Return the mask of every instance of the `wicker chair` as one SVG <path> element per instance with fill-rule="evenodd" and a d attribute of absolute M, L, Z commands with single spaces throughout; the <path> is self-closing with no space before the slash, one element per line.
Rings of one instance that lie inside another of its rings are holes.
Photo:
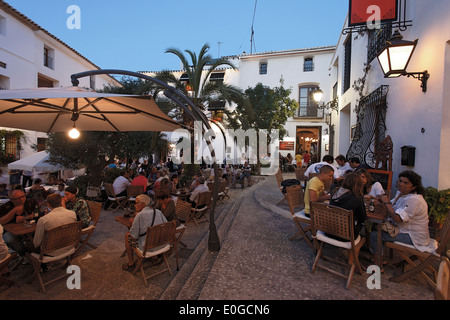
<path fill-rule="evenodd" d="M 295 173 L 296 179 L 300 181 L 304 188 L 306 187 L 306 183 L 305 181 L 307 180 L 304 174 L 306 172 L 307 168 L 305 167 L 299 167 L 295 168 Z"/>
<path fill-rule="evenodd" d="M 290 241 L 300 236 L 302 236 L 308 245 L 314 250 L 314 246 L 310 237 L 306 234 L 311 231 L 311 223 L 310 218 L 305 215 L 304 210 L 304 198 L 303 187 L 300 185 L 295 185 L 286 188 L 286 192 L 287 198 L 292 216 L 296 225 L 299 231 L 294 235 L 290 237 Z M 303 228 L 302 224 L 307 225 Z M 298 211 L 299 208 L 302 208 L 302 210 Z"/>
<path fill-rule="evenodd" d="M 134 203 L 136 201 L 136 197 L 139 195 L 144 193 L 144 189 L 143 185 L 128 185 L 127 188 L 127 198 L 128 204 Z"/>
<path fill-rule="evenodd" d="M 278 202 L 277 205 L 281 204 L 283 201 L 287 200 L 287 198 L 286 194 L 281 191 L 283 190 L 283 186 L 280 184 L 284 181 L 283 176 L 281 169 L 279 169 L 276 174 L 276 177 L 277 183 L 279 187 L 281 194 L 282 192 L 283 197 L 283 199 Z"/>
<path fill-rule="evenodd" d="M 450 300 L 449 290 L 450 284 L 450 263 L 448 258 L 446 257 L 442 257 L 441 260 L 438 271 L 437 280 L 437 284 L 435 292 L 435 299 L 438 300 Z"/>
<path fill-rule="evenodd" d="M 128 200 L 126 196 L 117 197 L 114 191 L 113 185 L 109 183 L 105 183 L 104 185 L 106 194 L 108 198 L 108 200 L 112 201 L 112 202 L 117 204 L 117 208 L 113 211 L 113 213 L 119 209 L 120 208 L 121 208 L 126 211 L 126 207 L 125 206 Z"/>
<path fill-rule="evenodd" d="M 450 218 L 448 213 L 444 223 L 436 239 L 432 239 L 432 242 L 436 240 L 438 245 L 436 250 L 432 253 L 422 252 L 418 250 L 413 246 L 398 242 L 386 242 L 385 245 L 387 248 L 394 249 L 412 268 L 406 272 L 394 277 L 390 278 L 390 281 L 399 282 L 418 274 L 420 274 L 432 288 L 434 291 L 436 288 L 436 281 L 437 271 L 432 264 L 439 260 L 441 256 L 445 255 L 447 245 L 450 240 Z M 431 277 L 424 272 L 426 270 L 430 270 L 432 274 Z M 414 262 L 412 257 L 416 257 L 419 261 L 419 263 Z"/>
<path fill-rule="evenodd" d="M 132 247 L 133 252 L 137 255 L 138 259 L 136 266 L 133 272 L 134 275 L 140 269 L 146 288 L 148 285 L 147 280 L 167 271 L 171 276 L 172 274 L 167 258 L 167 254 L 176 243 L 177 243 L 175 234 L 176 226 L 175 221 L 165 223 L 160 224 L 147 228 L 145 244 L 142 251 L 138 248 Z M 144 260 L 155 257 L 162 254 L 166 267 L 164 269 L 147 276 L 144 270 Z"/>
<path fill-rule="evenodd" d="M 219 189 L 218 196 L 217 200 L 221 202 L 223 205 L 226 194 L 225 192 L 227 185 L 227 180 L 224 179 L 219 182 Z"/>
<path fill-rule="evenodd" d="M 208 218 L 206 214 L 210 208 L 211 200 L 211 191 L 207 191 L 205 192 L 199 193 L 196 200 L 196 204 L 195 206 L 191 208 L 191 216 L 190 216 L 194 221 L 197 227 L 199 223 L 204 221 L 208 221 Z"/>
<path fill-rule="evenodd" d="M 312 232 L 315 244 L 318 251 L 312 269 L 314 273 L 317 266 L 329 272 L 347 279 L 346 289 L 349 289 L 355 269 L 361 274 L 363 273 L 358 257 L 360 249 L 365 242 L 365 238 L 363 238 L 359 235 L 355 240 L 354 235 L 354 220 L 352 211 L 322 203 L 316 202 L 311 202 L 311 212 Z M 348 250 L 349 258 L 348 264 L 339 260 L 323 256 L 323 247 L 325 243 Z M 319 265 L 319 261 L 322 256 L 328 261 L 343 265 L 348 267 L 350 264 L 350 271 L 348 275 L 339 272 L 323 265 Z M 331 236 L 338 237 L 340 240 L 330 237 Z"/>
<path fill-rule="evenodd" d="M 0 261 L 0 287 L 1 285 L 5 285 L 8 287 L 12 287 L 10 286 L 14 285 L 14 281 L 10 280 L 3 276 L 3 274 L 1 273 L 3 269 L 7 267 L 10 262 L 16 255 L 17 254 L 11 255 L 13 254 L 8 254 L 4 259 Z"/>
<path fill-rule="evenodd" d="M 182 245 L 187 248 L 187 245 L 182 242 L 181 239 L 187 227 L 186 227 L 190 217 L 192 205 L 191 203 L 184 201 L 183 201 L 179 199 L 177 202 L 176 207 L 176 213 L 178 217 L 181 221 L 184 221 L 184 224 L 181 224 L 176 230 L 177 239 L 177 243 Z"/>
<path fill-rule="evenodd" d="M 40 249 L 41 253 L 26 253 L 27 258 L 31 263 L 34 269 L 34 274 L 38 279 L 42 292 L 46 292 L 45 287 L 54 282 L 69 276 L 70 274 L 65 274 L 48 281 L 44 282 L 40 272 L 42 263 L 50 263 L 66 259 L 67 261 L 67 265 L 70 265 L 70 261 L 75 251 L 80 239 L 80 234 L 82 227 L 82 222 L 75 222 L 64 225 L 45 231 L 44 238 Z M 58 256 L 53 256 L 51 255 L 58 252 Z M 63 249 L 67 249 L 64 253 L 60 253 Z"/>
<path fill-rule="evenodd" d="M 87 200 L 88 205 L 93 224 L 85 228 L 84 227 L 79 235 L 85 239 L 80 239 L 80 241 L 81 245 L 78 247 L 74 256 L 78 255 L 84 247 L 85 246 L 87 245 L 94 249 L 98 248 L 97 247 L 89 242 L 90 239 L 93 233 L 94 232 L 101 214 L 102 207 L 102 203 L 93 201 Z"/>

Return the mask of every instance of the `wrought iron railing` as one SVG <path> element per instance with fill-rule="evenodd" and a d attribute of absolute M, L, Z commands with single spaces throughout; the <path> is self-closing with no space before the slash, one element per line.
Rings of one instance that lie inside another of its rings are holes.
<path fill-rule="evenodd" d="M 358 157 L 363 165 L 364 163 L 373 169 L 375 166 L 375 161 L 374 154 L 378 144 L 385 138 L 386 126 L 387 96 L 389 90 L 389 86 L 382 85 L 377 89 L 367 96 L 361 99 L 357 107 L 357 123 L 350 147 L 347 153 L 347 159 L 354 157 Z"/>

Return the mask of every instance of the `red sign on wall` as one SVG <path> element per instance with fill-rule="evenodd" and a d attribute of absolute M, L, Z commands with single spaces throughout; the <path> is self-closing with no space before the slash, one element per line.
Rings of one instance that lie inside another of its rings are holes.
<path fill-rule="evenodd" d="M 294 141 L 280 141 L 280 145 L 279 150 L 294 150 Z"/>
<path fill-rule="evenodd" d="M 374 19 L 382 21 L 393 21 L 397 20 L 398 16 L 398 0 L 349 0 L 349 27 L 354 26 L 366 24 L 369 21 L 373 21 Z"/>

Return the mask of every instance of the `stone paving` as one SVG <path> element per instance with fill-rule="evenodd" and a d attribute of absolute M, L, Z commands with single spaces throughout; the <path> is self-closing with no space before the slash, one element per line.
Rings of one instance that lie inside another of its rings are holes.
<path fill-rule="evenodd" d="M 208 223 L 203 223 L 198 226 L 190 223 L 183 238 L 188 247 L 180 251 L 180 271 L 175 271 L 175 257 L 169 258 L 173 274 L 164 273 L 150 280 L 146 289 L 141 278 L 122 270 L 121 266 L 126 260 L 121 258 L 126 227 L 114 221 L 114 216 L 124 213 L 119 211 L 114 214 L 103 211 L 96 231 L 91 239 L 98 249 L 86 249 L 72 262 L 81 269 L 81 289 L 68 290 L 64 280 L 50 285 L 46 294 L 38 291 L 39 285 L 35 279 L 29 284 L 31 265 L 22 265 L 9 276 L 17 283 L 10 288 L 0 288 L 0 300 L 195 300 L 392 300 L 434 300 L 433 292 L 420 278 L 398 283 L 389 282 L 389 277 L 401 271 L 388 265 L 381 277 L 381 289 L 368 289 L 366 284 L 369 274 L 355 274 L 350 290 L 345 290 L 345 280 L 332 274 L 319 270 L 314 273 L 310 271 L 314 257 L 313 253 L 303 240 L 288 240 L 297 231 L 286 203 L 276 205 L 282 198 L 274 176 L 260 178 L 260 182 L 249 188 L 229 190 L 232 197 L 216 208 L 216 224 L 222 247 L 219 252 L 208 252 Z M 292 178 L 287 173 L 285 178 Z M 333 250 L 340 256 L 340 251 Z M 369 264 L 362 258 L 362 263 Z"/>

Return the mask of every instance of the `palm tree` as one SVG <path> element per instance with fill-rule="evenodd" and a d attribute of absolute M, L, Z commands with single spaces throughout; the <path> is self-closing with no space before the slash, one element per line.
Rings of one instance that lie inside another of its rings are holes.
<path fill-rule="evenodd" d="M 170 71 L 164 71 L 158 74 L 156 78 L 170 84 L 190 98 L 195 105 L 204 112 L 219 103 L 223 105 L 224 102 L 230 104 L 235 103 L 239 105 L 245 103 L 246 99 L 242 90 L 237 87 L 218 81 L 210 81 L 210 77 L 211 73 L 221 67 L 227 66 L 235 69 L 234 65 L 226 59 L 213 59 L 208 52 L 210 48 L 208 44 L 204 44 L 198 55 L 190 50 L 181 51 L 175 48 L 168 48 L 165 53 L 170 53 L 176 55 L 180 60 L 188 79 L 187 83 L 179 79 Z M 181 111 L 184 124 L 192 126 L 193 120 Z M 194 166 L 186 166 L 186 172 L 188 176 L 194 174 Z M 191 160 L 193 158 L 194 147 L 192 148 Z"/>
<path fill-rule="evenodd" d="M 197 107 L 204 111 L 216 102 L 223 102 L 241 104 L 245 100 L 243 92 L 237 87 L 218 81 L 210 81 L 209 78 L 212 72 L 220 67 L 227 66 L 235 69 L 234 65 L 226 59 L 214 59 L 208 53 L 209 45 L 205 43 L 198 54 L 189 50 L 184 50 L 190 56 L 190 63 L 183 52 L 175 48 L 168 48 L 165 53 L 171 53 L 177 56 L 181 61 L 184 70 L 188 78 L 188 86 L 174 76 L 171 72 L 167 71 L 162 72 L 156 77 L 168 83 L 172 83 L 177 88 L 189 96 Z"/>

